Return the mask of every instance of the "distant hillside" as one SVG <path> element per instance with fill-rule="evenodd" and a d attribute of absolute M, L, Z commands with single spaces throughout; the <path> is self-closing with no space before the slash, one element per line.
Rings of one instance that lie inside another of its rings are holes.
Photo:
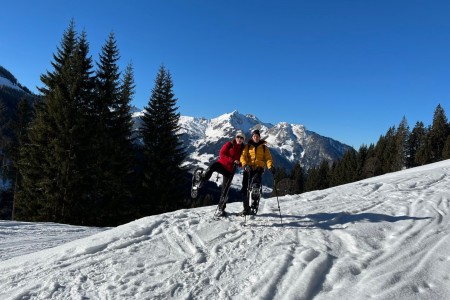
<path fill-rule="evenodd" d="M 11 72 L 0 66 L 0 101 L 5 107 L 5 112 L 6 118 L 10 117 L 15 110 L 20 99 L 24 98 L 30 102 L 30 103 L 36 101 L 38 98 L 38 96 L 34 94 L 27 88 L 21 85 Z"/>

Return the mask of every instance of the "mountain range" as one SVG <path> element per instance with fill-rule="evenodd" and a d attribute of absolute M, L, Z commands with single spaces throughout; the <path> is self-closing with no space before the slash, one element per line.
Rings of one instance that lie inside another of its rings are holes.
<path fill-rule="evenodd" d="M 257 129 L 261 130 L 261 138 L 266 140 L 274 160 L 275 165 L 290 170 L 295 163 L 299 162 L 304 169 L 318 166 L 324 160 L 331 162 L 341 158 L 345 152 L 353 148 L 329 137 L 325 137 L 306 129 L 303 125 L 280 122 L 276 124 L 267 123 L 260 120 L 255 115 L 249 114 L 244 115 L 236 110 L 211 119 L 186 116 L 181 116 L 179 133 L 187 152 L 186 167 L 201 166 L 205 167 L 218 158 L 220 149 L 225 142 L 233 138 L 237 130 L 242 130 L 249 140 L 252 129 Z M 17 102 L 24 94 L 35 97 L 27 88 L 22 86 L 14 76 L 7 70 L 0 66 L 0 98 L 8 98 L 8 106 L 15 106 L 11 103 L 11 98 L 17 97 Z M 133 107 L 134 129 L 140 128 L 143 111 Z"/>
<path fill-rule="evenodd" d="M 302 125 L 283 122 L 275 124 L 267 123 L 260 120 L 252 114 L 243 115 L 236 110 L 211 119 L 184 116 L 180 116 L 180 134 L 187 151 L 186 165 L 207 167 L 213 160 L 218 158 L 220 149 L 227 140 L 232 140 L 237 130 L 242 130 L 246 135 L 246 140 L 250 139 L 251 131 L 258 128 L 261 133 L 261 138 L 267 141 L 267 145 L 271 152 L 275 165 L 290 170 L 295 163 L 299 162 L 304 169 L 318 166 L 324 160 L 331 162 L 339 159 L 349 150 L 353 148 L 329 137 L 325 137 L 307 129 Z M 134 115 L 136 128 L 140 126 L 140 117 L 144 112 L 136 112 Z"/>

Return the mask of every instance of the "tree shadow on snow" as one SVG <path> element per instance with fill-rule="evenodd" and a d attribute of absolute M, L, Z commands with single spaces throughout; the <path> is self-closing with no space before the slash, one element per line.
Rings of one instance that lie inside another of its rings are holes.
<path fill-rule="evenodd" d="M 431 217 L 394 216 L 375 213 L 359 213 L 353 214 L 346 212 L 341 212 L 337 213 L 324 213 L 310 214 L 302 216 L 282 215 L 283 223 L 274 221 L 271 225 L 266 225 L 272 227 L 291 227 L 314 228 L 318 228 L 327 230 L 344 229 L 348 223 L 367 222 L 373 223 L 384 222 L 396 222 L 406 220 L 420 220 L 431 219 Z M 280 218 L 280 214 L 271 213 L 267 214 L 262 214 L 258 216 L 262 217 Z"/>

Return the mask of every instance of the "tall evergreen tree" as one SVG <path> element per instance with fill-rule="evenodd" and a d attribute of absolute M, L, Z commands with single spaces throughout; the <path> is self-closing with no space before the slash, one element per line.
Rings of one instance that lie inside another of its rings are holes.
<path fill-rule="evenodd" d="M 425 145 L 427 137 L 427 131 L 423 123 L 424 122 L 416 122 L 416 123 L 409 137 L 408 142 L 409 151 L 409 155 L 407 159 L 407 167 L 409 168 L 414 167 L 419 165 L 416 158 L 418 151 Z"/>
<path fill-rule="evenodd" d="M 115 146 L 115 150 L 113 154 L 113 159 L 114 163 L 112 167 L 114 171 L 116 181 L 115 185 L 121 196 L 121 201 L 114 212 L 124 221 L 128 221 L 128 215 L 130 210 L 123 207 L 129 205 L 129 201 L 133 196 L 133 181 L 137 178 L 133 177 L 134 157 L 135 150 L 133 132 L 133 121 L 130 102 L 132 102 L 135 91 L 134 75 L 133 66 L 128 64 L 123 74 L 120 89 L 120 95 L 117 102 L 113 107 L 114 117 L 114 121 L 112 125 L 113 139 Z"/>
<path fill-rule="evenodd" d="M 330 168 L 328 162 L 324 160 L 321 163 L 318 167 L 309 169 L 308 171 L 306 183 L 305 185 L 306 191 L 321 190 L 330 187 Z"/>
<path fill-rule="evenodd" d="M 11 157 L 13 162 L 14 168 L 13 176 L 14 184 L 13 206 L 12 209 L 12 219 L 15 220 L 15 198 L 18 190 L 21 183 L 21 179 L 20 174 L 17 170 L 19 169 L 20 153 L 20 149 L 26 145 L 28 141 L 27 138 L 27 129 L 29 125 L 33 118 L 33 114 L 31 106 L 25 98 L 22 98 L 18 103 L 17 108 L 17 112 L 14 117 L 12 127 L 16 138 L 11 152 Z"/>
<path fill-rule="evenodd" d="M 131 112 L 131 102 L 135 93 L 134 71 L 132 64 L 128 64 L 124 72 L 122 80 L 120 98 L 119 96 L 118 102 L 113 108 L 115 111 L 116 116 L 115 121 L 116 121 L 112 126 L 121 138 L 120 141 L 122 141 L 124 145 L 124 149 L 130 147 L 130 143 L 133 139 L 132 133 L 133 129 L 133 120 Z"/>
<path fill-rule="evenodd" d="M 391 126 L 388 130 L 385 136 L 380 137 L 379 141 L 377 142 L 376 149 L 376 156 L 380 159 L 382 174 L 388 173 L 394 171 L 396 171 L 393 166 L 395 161 L 397 157 L 397 151 L 396 134 L 396 130 L 395 126 Z"/>
<path fill-rule="evenodd" d="M 357 171 L 358 165 L 358 159 L 357 161 L 356 151 L 352 150 L 348 150 L 344 155 L 339 161 L 334 162 L 332 168 L 330 172 L 330 186 L 335 186 L 347 183 L 356 181 L 358 177 Z"/>
<path fill-rule="evenodd" d="M 445 142 L 442 154 L 442 157 L 444 160 L 449 159 L 450 159 L 450 134 L 447 138 L 446 142 Z"/>
<path fill-rule="evenodd" d="M 292 181 L 293 179 L 294 185 L 294 189 L 293 193 L 295 194 L 299 194 L 304 192 L 305 188 L 305 178 L 303 169 L 298 161 L 294 166 L 291 172 L 290 177 Z"/>
<path fill-rule="evenodd" d="M 360 146 L 360 147 L 357 154 L 357 167 L 356 172 L 357 180 L 359 180 L 363 179 L 363 172 L 365 165 L 366 162 L 368 158 L 368 150 L 369 152 L 367 145 L 364 144 Z"/>
<path fill-rule="evenodd" d="M 94 181 L 98 216 L 100 222 L 113 225 L 117 220 L 118 216 L 124 211 L 125 204 L 130 197 L 129 182 L 132 166 L 132 147 L 131 138 L 132 118 L 130 110 L 130 104 L 134 91 L 132 68 L 128 67 L 123 83 L 121 79 L 121 75 L 117 63 L 120 57 L 114 34 L 111 33 L 101 51 L 96 78 L 97 101 L 93 104 L 94 109 L 96 134 L 95 147 L 97 162 L 96 166 L 98 175 Z"/>
<path fill-rule="evenodd" d="M 407 167 L 410 168 L 415 167 L 419 165 L 417 157 L 418 154 L 420 149 L 424 147 L 427 139 L 427 130 L 424 125 L 423 122 L 416 122 L 416 124 L 411 132 L 409 136 L 408 144 L 409 150 L 409 156 L 407 160 Z"/>
<path fill-rule="evenodd" d="M 381 161 L 378 157 L 377 154 L 376 146 L 372 143 L 367 150 L 360 176 L 360 179 L 363 179 L 373 177 L 382 174 L 382 170 Z"/>
<path fill-rule="evenodd" d="M 19 168 L 22 178 L 21 188 L 16 198 L 19 218 L 79 224 L 90 224 L 87 206 L 91 196 L 90 186 L 91 142 L 89 132 L 89 121 L 86 117 L 86 106 L 94 97 L 94 83 L 92 75 L 92 60 L 88 55 L 89 47 L 84 33 L 77 39 L 73 20 L 64 34 L 60 47 L 54 56 L 53 71 L 41 76 L 44 87 L 40 89 L 44 98 L 42 104 L 38 106 L 36 116 L 28 132 L 29 143 L 22 147 Z"/>
<path fill-rule="evenodd" d="M 447 118 L 444 110 L 440 104 L 436 108 L 434 113 L 433 120 L 429 133 L 429 137 L 431 145 L 432 157 L 432 161 L 434 162 L 438 161 L 442 159 L 442 153 L 447 137 L 449 134 L 449 127 Z"/>
<path fill-rule="evenodd" d="M 415 157 L 415 161 L 418 166 L 420 166 L 434 162 L 433 161 L 433 149 L 429 135 L 427 135 L 422 146 L 418 149 Z M 429 129 L 426 131 L 429 132 Z"/>
<path fill-rule="evenodd" d="M 145 163 L 144 165 L 143 194 L 145 198 L 141 213 L 145 215 L 165 212 L 174 210 L 179 208 L 185 192 L 183 189 L 184 185 L 183 178 L 184 173 L 181 166 L 185 156 L 185 151 L 177 133 L 179 129 L 179 119 L 180 115 L 176 111 L 176 99 L 172 90 L 173 86 L 172 80 L 169 72 L 162 65 L 155 80 L 155 84 L 149 102 L 144 111 L 143 122 L 141 130 L 144 146 L 143 150 Z"/>
<path fill-rule="evenodd" d="M 0 150 L 1 166 L 0 170 L 1 174 L 1 180 L 7 180 L 8 176 L 8 156 L 7 154 L 9 149 L 12 142 L 10 135 L 8 134 L 9 128 L 9 119 L 6 114 L 6 107 L 2 99 L 0 99 Z"/>
<path fill-rule="evenodd" d="M 395 143 L 396 152 L 393 160 L 393 164 L 392 171 L 398 171 L 404 169 L 407 165 L 407 159 L 410 154 L 410 150 L 408 141 L 409 141 L 410 130 L 405 115 L 401 121 L 396 132 L 394 137 Z"/>

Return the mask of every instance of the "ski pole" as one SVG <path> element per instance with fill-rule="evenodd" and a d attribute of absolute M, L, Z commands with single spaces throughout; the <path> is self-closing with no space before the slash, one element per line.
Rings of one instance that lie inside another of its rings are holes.
<path fill-rule="evenodd" d="M 279 212 L 281 223 L 282 225 L 282 219 L 280 206 L 278 196 L 277 187 L 275 177 L 272 178 L 274 178 L 273 182 L 274 182 L 273 184 L 275 189 L 275 193 L 277 200 Z"/>

